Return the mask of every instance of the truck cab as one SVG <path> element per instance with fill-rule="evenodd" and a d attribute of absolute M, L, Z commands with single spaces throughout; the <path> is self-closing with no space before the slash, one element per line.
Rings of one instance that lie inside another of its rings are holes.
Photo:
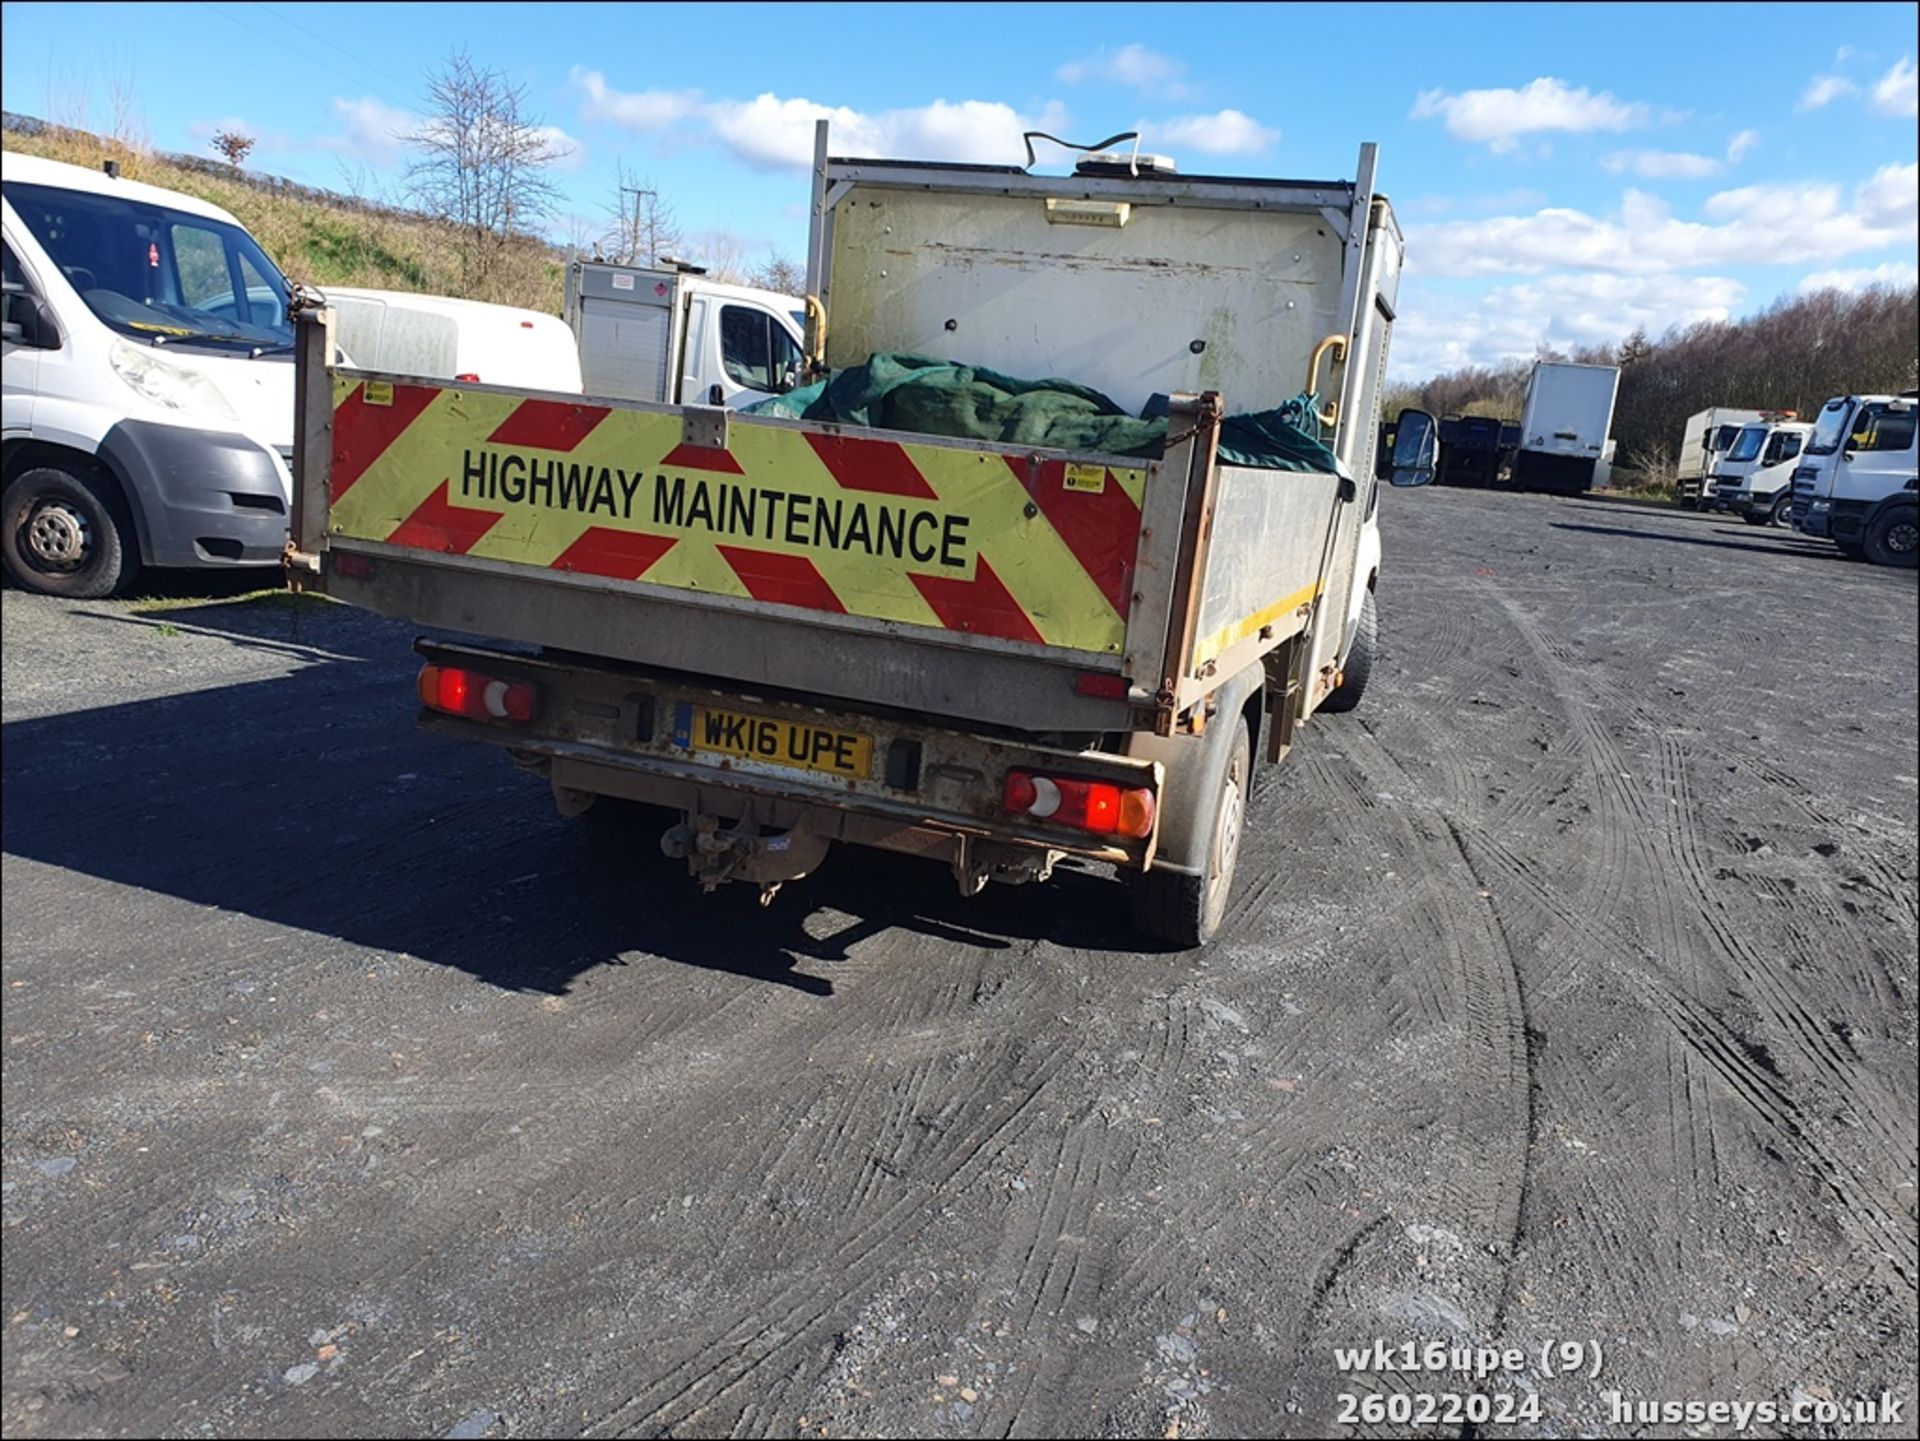
<path fill-rule="evenodd" d="M 1838 396 L 1824 405 L 1805 450 L 1805 461 L 1794 470 L 1792 513 L 1795 527 L 1806 534 L 1831 538 L 1844 555 L 1891 566 L 1916 567 L 1916 419 L 1920 412 L 1920 393 L 1911 390 L 1895 395 Z"/>
<path fill-rule="evenodd" d="M 740 408 L 788 391 L 802 378 L 805 305 L 802 298 L 708 279 L 703 268 L 665 259 L 658 267 L 640 267 L 604 261 L 574 261 L 568 270 L 565 317 L 575 336 L 584 388 L 591 395 L 664 404 L 694 404 Z"/>
<path fill-rule="evenodd" d="M 1743 427 L 1718 464 L 1713 479 L 1714 507 L 1739 515 L 1750 524 L 1783 526 L 1789 525 L 1792 494 L 1792 476 L 1813 427 L 1810 423 L 1784 419 L 1754 422 Z"/>

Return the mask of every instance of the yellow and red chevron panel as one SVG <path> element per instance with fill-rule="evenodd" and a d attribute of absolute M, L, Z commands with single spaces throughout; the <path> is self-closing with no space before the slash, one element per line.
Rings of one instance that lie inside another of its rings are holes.
<path fill-rule="evenodd" d="M 557 399 L 531 399 L 335 374 L 329 529 L 338 536 L 1011 640 L 1105 654 L 1123 652 L 1147 468 L 1100 465 L 733 420 L 725 450 L 684 445 L 680 417 Z"/>

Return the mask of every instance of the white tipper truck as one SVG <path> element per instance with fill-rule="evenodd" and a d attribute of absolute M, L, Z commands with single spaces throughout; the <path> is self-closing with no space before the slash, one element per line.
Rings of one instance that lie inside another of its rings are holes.
<path fill-rule="evenodd" d="M 1167 427 L 1153 453 L 1118 455 L 736 412 L 719 406 L 552 396 L 500 387 L 423 384 L 334 365 L 326 310 L 302 306 L 292 582 L 466 640 L 421 639 L 420 724 L 443 735 L 493 744 L 548 780 L 563 815 L 622 799 L 677 811 L 660 842 L 707 889 L 735 880 L 770 889 L 810 873 L 835 841 L 890 849 L 944 862 L 969 896 L 991 882 L 1041 882 L 1066 855 L 1112 864 L 1132 887 L 1136 923 L 1162 942 L 1203 944 L 1225 918 L 1257 758 L 1278 762 L 1310 716 L 1357 702 L 1372 664 L 1380 555 L 1372 456 L 1404 244 L 1365 144 L 1353 180 L 1276 180 L 1178 175 L 1166 165 L 1098 155 L 1057 176 L 1018 166 L 829 158 L 824 124 L 815 139 L 809 250 L 809 371 L 839 376 L 881 353 L 953 355 L 1008 376 L 1062 376 L 1111 396 L 1130 423 L 1161 399 Z M 1257 468 L 1221 459 L 1222 419 L 1308 398 L 1330 451 L 1324 468 Z M 1398 472 L 1405 484 L 1431 478 L 1431 439 Z"/>
<path fill-rule="evenodd" d="M 1619 367 L 1539 360 L 1530 374 L 1522 411 L 1520 444 L 1511 469 L 1515 489 L 1579 494 L 1593 488 L 1606 455 L 1619 373 Z"/>

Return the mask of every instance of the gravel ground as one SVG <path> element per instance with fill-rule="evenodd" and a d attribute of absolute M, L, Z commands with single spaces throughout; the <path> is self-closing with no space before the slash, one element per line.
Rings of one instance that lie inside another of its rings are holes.
<path fill-rule="evenodd" d="M 1388 495 L 1381 659 L 1360 710 L 1315 722 L 1258 794 L 1226 936 L 1202 954 L 1139 949 L 1111 881 L 1086 871 L 964 902 L 940 868 L 849 850 L 762 910 L 742 887 L 707 899 L 650 845 L 556 818 L 543 785 L 486 751 L 414 733 L 408 630 L 340 607 L 275 597 L 88 604 L 4 595 L 4 1425 L 7 1436 L 707 1434 L 1153 1435 L 1408 1434 L 1393 1420 L 1345 1424 L 1354 1397 L 1476 1392 L 1539 1417 L 1443 1434 L 1680 1434 L 1620 1416 L 1619 1402 L 1900 1399 L 1901 1422 L 1758 1427 L 1758 1434 L 1911 1435 L 1916 1397 L 1916 579 L 1844 562 L 1827 546 L 1722 520 L 1599 502 L 1437 491 Z M 1564 1354 L 1578 1370 L 1491 1377 L 1342 1371 L 1334 1348 L 1416 1338 Z"/>

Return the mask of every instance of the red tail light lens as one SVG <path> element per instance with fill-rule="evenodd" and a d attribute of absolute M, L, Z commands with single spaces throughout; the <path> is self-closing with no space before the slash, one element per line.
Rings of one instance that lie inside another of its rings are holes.
<path fill-rule="evenodd" d="M 428 664 L 421 670 L 418 681 L 420 700 L 429 708 L 449 714 L 486 721 L 503 720 L 517 724 L 531 723 L 537 711 L 538 692 L 536 687 L 526 682 L 510 681 L 468 669 Z"/>
<path fill-rule="evenodd" d="M 479 373 L 457 373 L 454 378 L 457 382 L 474 383 L 480 383 L 481 379 Z"/>
<path fill-rule="evenodd" d="M 1096 833 L 1142 839 L 1152 832 L 1155 813 L 1154 796 L 1149 788 L 1126 788 L 1110 782 L 1047 776 L 1014 769 L 1006 774 L 1003 789 L 1003 806 L 1008 812 Z"/>

